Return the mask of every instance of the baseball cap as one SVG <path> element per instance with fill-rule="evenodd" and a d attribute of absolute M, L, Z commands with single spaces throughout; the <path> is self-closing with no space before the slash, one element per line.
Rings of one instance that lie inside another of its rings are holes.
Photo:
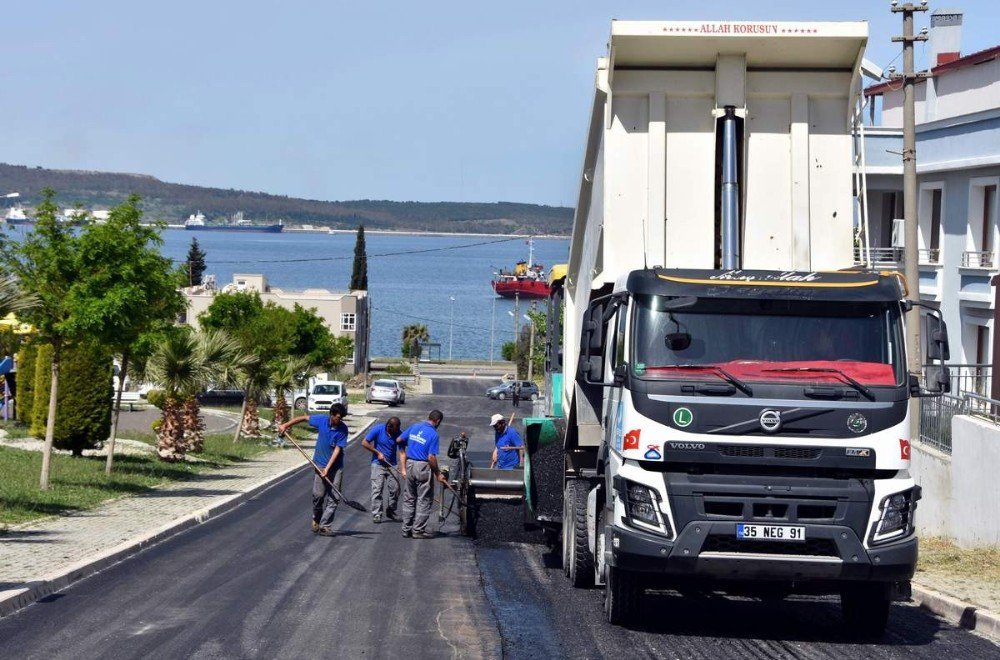
<path fill-rule="evenodd" d="M 503 415 L 499 414 L 494 414 L 491 418 L 489 425 L 492 427 L 505 419 Z"/>

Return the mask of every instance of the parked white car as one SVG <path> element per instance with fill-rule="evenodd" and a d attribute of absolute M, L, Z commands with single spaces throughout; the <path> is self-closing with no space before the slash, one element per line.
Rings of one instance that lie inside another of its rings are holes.
<path fill-rule="evenodd" d="M 348 405 L 348 395 L 345 384 L 341 381 L 320 381 L 313 384 L 307 399 L 307 409 L 309 413 L 329 412 L 330 407 L 335 403 L 341 403 L 346 409 Z"/>
<path fill-rule="evenodd" d="M 399 381 L 390 379 L 379 379 L 374 381 L 369 389 L 366 399 L 367 403 L 380 402 L 387 403 L 390 405 L 400 405 L 405 403 L 405 391 L 403 386 Z"/>

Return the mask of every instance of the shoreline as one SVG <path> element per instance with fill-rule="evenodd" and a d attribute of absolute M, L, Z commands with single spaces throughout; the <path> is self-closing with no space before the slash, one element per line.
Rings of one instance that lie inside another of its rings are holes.
<path fill-rule="evenodd" d="M 364 234 L 369 235 L 426 236 L 453 237 L 482 237 L 538 239 L 554 239 L 567 240 L 571 239 L 571 235 L 539 234 L 512 234 L 490 233 L 452 232 L 401 230 L 370 230 L 366 228 Z M 342 234 L 356 235 L 356 229 L 335 229 L 314 227 L 310 228 L 286 226 L 282 233 L 311 233 L 337 235 Z M 184 225 L 167 224 L 167 229 L 197 232 L 199 230 L 186 230 Z M 262 235 L 267 232 L 257 232 Z"/>

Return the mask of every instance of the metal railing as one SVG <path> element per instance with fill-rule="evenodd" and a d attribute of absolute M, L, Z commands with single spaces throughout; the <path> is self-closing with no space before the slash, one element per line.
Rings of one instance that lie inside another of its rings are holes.
<path fill-rule="evenodd" d="M 963 253 L 961 263 L 962 267 L 977 268 L 985 268 L 989 269 L 994 267 L 994 255 L 993 251 L 978 252 L 974 251 L 967 251 Z"/>
<path fill-rule="evenodd" d="M 964 409 L 966 414 L 986 420 L 996 424 L 1000 423 L 1000 401 L 988 397 L 970 393 L 964 394 Z"/>
<path fill-rule="evenodd" d="M 933 249 L 918 249 L 918 260 L 920 264 L 940 264 L 940 248 L 935 248 Z"/>
<path fill-rule="evenodd" d="M 929 397 L 920 399 L 920 441 L 930 446 L 945 452 L 951 453 L 951 426 L 952 418 L 956 415 L 965 414 L 966 398 L 952 395 L 943 395 L 939 397 Z"/>
<path fill-rule="evenodd" d="M 987 396 L 991 393 L 992 379 L 992 366 L 988 364 L 961 364 L 957 365 L 948 365 L 950 373 L 951 387 L 951 396 L 962 396 L 967 393 L 983 396 Z"/>
<path fill-rule="evenodd" d="M 867 249 L 861 246 L 856 246 L 854 253 L 855 264 L 866 264 L 869 257 L 873 265 L 886 265 L 895 266 L 902 263 L 904 256 L 904 249 L 895 247 L 875 247 Z"/>

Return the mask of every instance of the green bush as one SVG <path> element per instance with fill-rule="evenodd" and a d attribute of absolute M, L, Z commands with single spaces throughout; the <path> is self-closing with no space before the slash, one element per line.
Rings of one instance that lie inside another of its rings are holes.
<path fill-rule="evenodd" d="M 72 451 L 74 455 L 82 455 L 83 450 L 93 448 L 104 442 L 109 436 L 113 403 L 113 357 L 108 349 L 92 343 L 80 343 L 64 349 L 61 365 L 54 443 L 56 447 Z"/>
<path fill-rule="evenodd" d="M 166 394 L 165 390 L 157 389 L 147 391 L 147 401 L 152 405 L 159 409 L 162 409 L 166 399 Z"/>
<path fill-rule="evenodd" d="M 32 417 L 32 406 L 33 402 L 35 363 L 37 352 L 37 347 L 31 344 L 27 344 L 22 347 L 17 356 L 17 369 L 15 409 L 17 419 L 23 423 L 29 424 Z"/>
<path fill-rule="evenodd" d="M 51 371 L 53 348 L 51 344 L 43 344 L 38 347 L 35 358 L 35 369 L 33 387 L 32 385 L 33 395 L 30 420 L 24 420 L 30 425 L 29 434 L 42 439 L 45 435 L 51 380 Z"/>
<path fill-rule="evenodd" d="M 412 367 L 406 363 L 398 363 L 400 364 L 389 365 L 385 370 L 386 373 L 391 374 L 395 374 L 408 375 L 413 373 Z"/>

